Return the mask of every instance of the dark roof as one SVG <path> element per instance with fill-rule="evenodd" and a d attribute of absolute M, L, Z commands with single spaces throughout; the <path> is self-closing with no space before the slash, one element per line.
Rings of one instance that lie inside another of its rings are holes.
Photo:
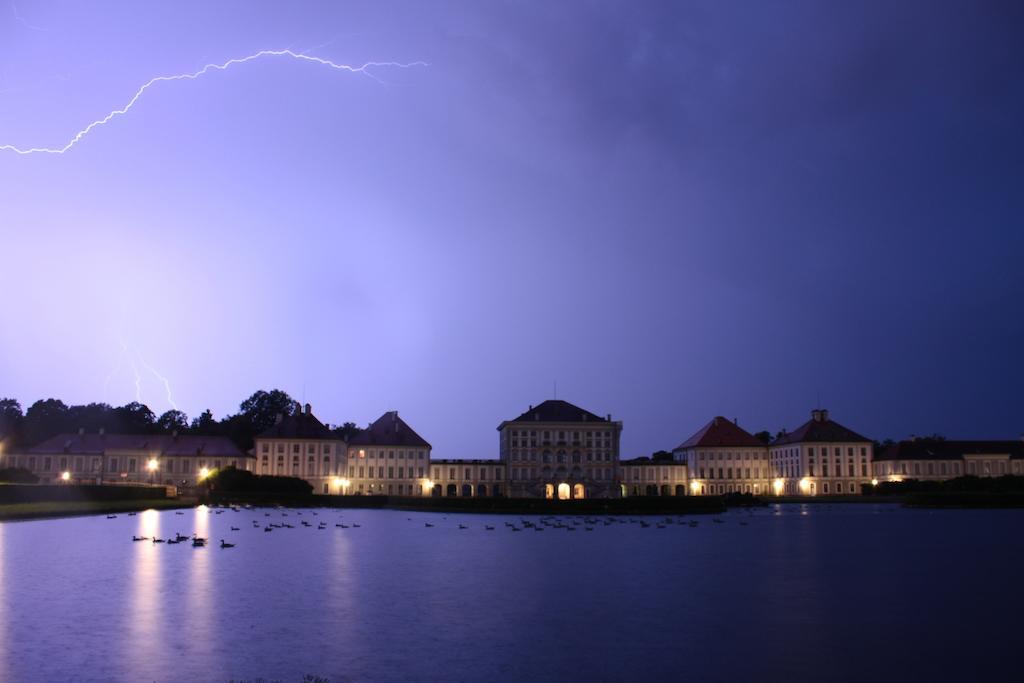
<path fill-rule="evenodd" d="M 134 435 L 126 434 L 73 433 L 57 435 L 31 448 L 26 452 L 33 454 L 101 455 L 110 450 L 126 450 L 145 451 L 163 456 L 197 456 L 234 458 L 251 457 L 245 454 L 229 439 L 223 436 L 175 435 Z"/>
<path fill-rule="evenodd" d="M 439 459 L 431 458 L 430 463 L 432 465 L 505 465 L 504 461 L 492 458 L 484 459 Z"/>
<path fill-rule="evenodd" d="M 686 461 L 668 460 L 653 460 L 648 456 L 642 456 L 631 459 L 619 460 L 619 466 L 657 466 L 661 465 L 670 466 L 676 466 L 687 467 Z"/>
<path fill-rule="evenodd" d="M 329 439 L 338 439 L 332 434 L 331 430 L 322 423 L 307 408 L 307 412 L 298 412 L 294 414 L 280 417 L 279 421 L 266 431 L 257 436 L 257 438 L 268 439 L 316 439 L 320 440 Z"/>
<path fill-rule="evenodd" d="M 790 433 L 784 434 L 776 439 L 771 446 L 776 446 L 797 443 L 837 442 L 871 442 L 871 440 L 858 434 L 847 428 L 829 419 L 827 410 L 812 410 L 812 419 Z"/>
<path fill-rule="evenodd" d="M 351 438 L 348 443 L 352 445 L 403 446 L 431 449 L 431 445 L 421 437 L 403 420 L 399 417 L 397 411 L 388 411 L 377 420 Z"/>
<path fill-rule="evenodd" d="M 986 441 L 980 440 L 970 441 L 947 441 L 932 439 L 915 439 L 896 443 L 874 456 L 874 460 L 960 460 L 966 454 L 1008 455 L 1015 459 L 1024 458 L 1024 441 Z"/>
<path fill-rule="evenodd" d="M 765 444 L 733 422 L 721 416 L 717 416 L 687 440 L 678 446 L 675 450 L 699 447 L 765 447 Z"/>
<path fill-rule="evenodd" d="M 531 406 L 529 410 L 509 422 L 517 423 L 524 422 L 609 422 L 607 418 L 601 417 L 563 400 L 552 399 L 547 400 L 536 406 Z"/>

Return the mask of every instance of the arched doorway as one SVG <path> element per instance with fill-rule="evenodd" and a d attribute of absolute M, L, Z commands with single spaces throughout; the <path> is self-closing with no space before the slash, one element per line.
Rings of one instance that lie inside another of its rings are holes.
<path fill-rule="evenodd" d="M 652 484 L 646 486 L 646 496 L 658 496 L 658 490 L 657 486 Z"/>
<path fill-rule="evenodd" d="M 442 491 L 442 487 L 439 485 L 435 485 L 431 487 L 431 493 L 432 497 L 441 497 Z"/>
<path fill-rule="evenodd" d="M 554 499 L 554 488 L 553 484 L 545 484 L 545 499 Z"/>
<path fill-rule="evenodd" d="M 571 492 L 570 487 L 567 483 L 562 483 L 558 485 L 558 500 L 566 500 L 570 499 Z"/>
<path fill-rule="evenodd" d="M 663 496 L 670 496 L 670 489 L 669 485 L 662 485 L 661 488 L 660 495 Z"/>
<path fill-rule="evenodd" d="M 685 494 L 685 486 L 680 484 L 675 486 L 675 495 L 678 496 L 684 496 Z"/>
<path fill-rule="evenodd" d="M 461 495 L 463 497 L 472 497 L 473 493 L 472 489 L 472 485 L 468 484 L 462 484 Z"/>
<path fill-rule="evenodd" d="M 573 486 L 573 499 L 583 499 L 585 496 L 585 489 L 583 484 L 578 483 Z"/>
<path fill-rule="evenodd" d="M 487 494 L 487 487 L 484 483 L 477 486 L 477 497 L 485 497 Z"/>
<path fill-rule="evenodd" d="M 451 497 L 455 497 L 457 494 L 457 488 L 456 484 L 448 484 L 446 491 L 446 496 Z"/>

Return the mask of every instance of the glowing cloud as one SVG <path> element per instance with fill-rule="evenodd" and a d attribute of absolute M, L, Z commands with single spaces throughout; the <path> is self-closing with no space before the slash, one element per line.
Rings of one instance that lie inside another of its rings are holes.
<path fill-rule="evenodd" d="M 24 148 L 9 144 L 0 145 L 0 151 L 13 152 L 20 155 L 39 154 L 65 154 L 93 130 L 130 111 L 147 89 L 158 83 L 166 81 L 194 80 L 212 71 L 223 71 L 233 66 L 268 57 L 284 57 L 317 64 L 337 70 L 362 74 L 380 81 L 370 69 L 387 67 L 406 68 L 428 65 L 424 62 L 418 61 L 408 63 L 390 62 L 367 62 L 359 66 L 354 66 L 336 63 L 330 60 L 286 49 L 284 50 L 263 50 L 244 57 L 231 59 L 219 64 L 207 64 L 196 72 L 156 77 L 148 81 L 140 87 L 123 107 L 112 111 L 102 118 L 95 120 L 79 131 L 65 144 L 59 147 L 36 147 Z"/>

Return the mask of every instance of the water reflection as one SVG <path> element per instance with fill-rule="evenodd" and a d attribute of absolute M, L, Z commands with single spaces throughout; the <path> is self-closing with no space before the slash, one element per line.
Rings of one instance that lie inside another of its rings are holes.
<path fill-rule="evenodd" d="M 212 554 L 216 549 L 217 540 L 210 538 L 211 520 L 212 513 L 207 506 L 201 505 L 193 511 L 194 533 L 196 537 L 207 539 L 209 545 L 205 547 L 191 547 L 185 550 L 190 556 L 185 557 L 186 573 L 185 593 L 187 597 L 189 629 L 187 629 L 185 645 L 191 656 L 196 656 L 202 660 L 211 659 L 216 640 L 212 620 L 214 598 L 211 577 Z"/>
<path fill-rule="evenodd" d="M 159 597 L 161 593 L 161 559 L 159 555 L 163 544 L 155 544 L 152 539 L 161 537 L 160 514 L 155 510 L 148 510 L 139 514 L 136 535 L 150 539 L 134 543 L 133 559 L 130 569 L 132 592 L 130 608 L 127 613 L 129 621 L 127 630 L 129 637 L 124 656 L 132 663 L 132 670 L 144 671 L 149 663 L 158 659 L 161 638 L 160 629 L 163 620 L 159 608 Z"/>
<path fill-rule="evenodd" d="M 0 521 L 0 681 L 11 680 L 8 674 L 7 653 L 10 649 L 6 629 L 6 615 L 10 613 L 5 598 L 7 592 L 5 565 L 6 552 L 4 540 L 5 524 Z"/>

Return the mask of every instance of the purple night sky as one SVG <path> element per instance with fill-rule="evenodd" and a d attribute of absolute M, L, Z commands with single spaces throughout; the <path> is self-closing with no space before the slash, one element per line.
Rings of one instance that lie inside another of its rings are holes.
<path fill-rule="evenodd" d="M 496 424 L 553 395 L 624 421 L 623 457 L 673 447 L 719 413 L 753 431 L 798 426 L 818 400 L 840 422 L 875 439 L 938 431 L 950 437 L 1013 438 L 1023 429 L 1024 337 L 1024 3 L 501 2 L 421 3 L 260 2 L 91 3 L 0 1 L 0 145 L 60 147 L 85 125 L 122 106 L 144 82 L 267 50 L 291 49 L 342 63 L 426 61 L 430 66 L 376 69 L 378 80 L 284 57 L 267 57 L 193 80 L 154 84 L 128 113 L 91 132 L 64 155 L 0 153 L 0 397 L 123 404 L 137 396 L 128 356 L 139 360 L 141 398 L 158 414 L 169 408 L 165 388 L 142 363 L 167 376 L 175 403 L 192 417 L 209 407 L 219 419 L 256 389 L 280 388 L 311 403 L 323 421 L 365 423 L 394 408 L 445 457 L 497 457 Z"/>

